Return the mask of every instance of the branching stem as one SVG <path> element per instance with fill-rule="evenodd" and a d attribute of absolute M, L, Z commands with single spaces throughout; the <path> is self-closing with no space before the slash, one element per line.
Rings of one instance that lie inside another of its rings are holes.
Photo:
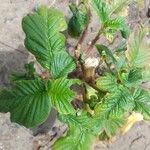
<path fill-rule="evenodd" d="M 104 27 L 102 26 L 101 28 L 95 37 L 91 42 L 85 51 L 85 53 L 89 53 L 93 48 L 97 41 L 99 40 L 100 36 L 103 32 Z"/>

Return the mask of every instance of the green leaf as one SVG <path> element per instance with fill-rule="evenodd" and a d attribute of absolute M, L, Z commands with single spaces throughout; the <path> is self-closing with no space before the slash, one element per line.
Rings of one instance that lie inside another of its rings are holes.
<path fill-rule="evenodd" d="M 55 142 L 53 146 L 53 150 L 65 150 L 63 149 L 70 150 L 90 150 L 93 142 L 94 138 L 91 127 L 94 125 L 92 124 L 91 123 L 92 117 L 91 117 L 84 113 L 83 115 L 83 112 L 80 116 L 74 115 L 59 115 L 59 119 L 63 122 L 68 124 L 69 128 L 69 130 L 66 136 L 62 138 Z"/>
<path fill-rule="evenodd" d="M 76 83 L 78 81 L 64 78 L 60 78 L 53 81 L 50 81 L 48 85 L 49 91 L 49 95 L 51 99 L 52 103 L 53 106 L 56 107 L 56 108 L 59 113 L 66 114 L 71 114 L 75 113 L 75 111 L 71 103 L 71 102 L 75 96 L 75 94 L 70 88 L 70 86 Z"/>
<path fill-rule="evenodd" d="M 149 82 L 150 80 L 150 66 L 147 66 L 142 69 L 142 74 L 143 82 Z"/>
<path fill-rule="evenodd" d="M 120 129 L 124 124 L 126 120 L 124 114 L 132 110 L 134 105 L 133 98 L 130 92 L 126 88 L 122 87 L 121 87 L 113 93 L 105 95 L 103 102 L 98 104 L 97 105 L 95 108 L 95 115 L 93 118 L 93 122 L 95 129 L 92 129 L 96 132 L 100 132 L 98 133 L 103 134 L 103 132 L 106 132 L 107 136 L 110 137 L 114 136 Z"/>
<path fill-rule="evenodd" d="M 121 31 L 121 34 L 123 38 L 127 39 L 129 37 L 130 33 L 130 29 L 125 23 L 124 25 L 120 31 Z"/>
<path fill-rule="evenodd" d="M 51 65 L 50 70 L 51 68 L 51 74 L 53 78 L 57 78 L 64 77 L 66 76 L 67 78 L 68 73 L 72 71 L 76 68 L 76 66 L 72 57 L 71 58 L 67 52 L 61 52 L 59 53 L 54 57 L 51 59 Z"/>
<path fill-rule="evenodd" d="M 110 5 L 109 15 L 112 16 L 110 15 L 120 13 L 121 10 L 123 10 L 123 8 L 127 6 L 130 2 L 132 0 L 113 0 L 111 4 Z"/>
<path fill-rule="evenodd" d="M 25 44 L 26 48 L 33 54 L 34 54 L 38 62 L 45 68 L 49 69 L 50 67 L 51 58 L 53 58 L 54 54 L 55 54 L 63 50 L 64 50 L 65 44 L 65 39 L 64 35 L 59 32 L 65 30 L 67 26 L 65 21 L 64 16 L 62 13 L 55 9 L 49 9 L 46 7 L 40 7 L 37 11 L 31 14 L 29 14 L 23 18 L 22 25 L 24 31 L 26 35 Z"/>
<path fill-rule="evenodd" d="M 97 14 L 99 17 L 102 23 L 106 22 L 109 18 L 108 9 L 107 5 L 106 5 L 105 1 L 101 0 L 92 0 L 92 5 L 94 9 L 95 11 L 96 9 Z"/>
<path fill-rule="evenodd" d="M 93 135 L 87 132 L 84 132 L 79 129 L 76 127 L 72 126 L 69 131 L 67 135 L 66 136 L 61 138 L 54 143 L 52 147 L 52 150 L 90 150 L 92 147 L 94 138 Z"/>
<path fill-rule="evenodd" d="M 121 26 L 123 25 L 125 20 L 124 19 L 123 17 L 117 17 L 119 18 L 111 19 L 107 20 L 107 22 L 105 24 L 106 27 L 112 29 L 113 30 L 117 30 L 123 27 Z"/>
<path fill-rule="evenodd" d="M 117 71 L 121 71 L 120 70 L 128 67 L 128 65 L 126 61 L 126 58 L 124 52 L 120 53 L 117 55 L 114 54 L 114 56 L 116 60 L 115 66 L 117 70 Z"/>
<path fill-rule="evenodd" d="M 105 55 L 107 56 L 103 56 L 109 59 L 110 60 L 111 59 L 113 63 L 116 63 L 116 60 L 114 56 L 113 55 L 113 54 L 109 48 L 104 45 L 101 45 L 97 44 L 96 47 L 98 51 L 101 56 Z"/>
<path fill-rule="evenodd" d="M 72 10 L 73 15 L 71 19 L 69 21 L 68 27 L 69 33 L 71 36 L 76 37 L 80 36 L 80 35 L 84 30 L 88 24 L 90 19 L 90 13 L 85 3 L 83 2 L 82 2 L 78 5 L 80 6 L 76 6 L 76 4 L 71 4 L 70 7 L 71 12 Z"/>
<path fill-rule="evenodd" d="M 130 73 L 122 73 L 121 77 L 122 75 L 122 78 L 121 79 L 124 85 L 128 87 L 134 87 L 139 85 L 142 84 L 143 79 L 141 78 L 143 78 L 142 75 L 142 70 L 138 68 L 133 68 L 135 69 L 132 69 L 128 72 Z"/>
<path fill-rule="evenodd" d="M 26 127 L 34 127 L 39 125 L 45 121 L 49 115 L 51 108 L 51 103 L 50 99 L 48 95 L 48 91 L 46 89 L 44 82 L 38 79 L 34 80 L 28 80 L 16 81 L 15 84 L 15 88 L 11 91 L 5 91 L 5 90 L 1 93 L 0 94 L 1 99 L 0 100 L 1 105 L 0 110 L 2 112 L 8 112 L 8 110 L 11 114 L 11 121 L 14 122 L 18 123 L 25 126 Z M 4 108 L 1 107 L 4 106 Z"/>
<path fill-rule="evenodd" d="M 108 30 L 105 30 L 104 35 L 110 43 L 112 43 L 114 39 L 115 35 L 115 31 L 110 29 L 106 29 Z"/>
<path fill-rule="evenodd" d="M 64 115 L 59 115 L 59 120 L 65 123 L 67 123 L 71 128 L 71 126 L 75 126 L 81 130 L 83 131 L 83 130 L 87 132 L 91 132 L 91 133 L 93 132 L 92 127 L 93 126 L 92 121 L 91 123 L 92 118 L 91 116 L 85 113 L 80 114 L 82 115 L 70 115 L 72 114 Z"/>
<path fill-rule="evenodd" d="M 127 49 L 126 54 L 130 67 L 134 67 L 141 68 L 149 65 L 150 61 L 150 47 L 146 41 L 144 37 L 145 37 L 146 31 L 145 33 L 144 29 L 139 29 L 141 30 L 137 31 L 130 36 L 128 43 L 128 51 Z"/>
<path fill-rule="evenodd" d="M 103 117 L 96 115 L 95 118 L 95 127 L 97 128 L 97 132 L 101 135 L 100 136 L 104 133 L 109 137 L 107 138 L 110 138 L 114 136 L 119 132 L 121 127 L 123 127 L 124 123 L 125 125 L 126 119 L 125 120 L 124 116 L 112 116 L 108 118 Z"/>
<path fill-rule="evenodd" d="M 125 21 L 125 18 L 123 17 L 118 17 L 114 19 L 110 19 L 105 22 L 106 31 L 104 32 L 108 32 L 110 30 L 114 31 L 112 32 L 121 31 L 123 38 L 128 38 L 130 32 L 128 27 Z"/>
<path fill-rule="evenodd" d="M 37 11 L 31 14 L 29 14 L 25 17 L 23 18 L 22 25 L 24 31 L 26 35 L 25 44 L 26 48 L 35 56 L 37 60 L 43 67 L 52 71 L 53 78 L 57 78 L 61 76 L 65 76 L 74 69 L 75 69 L 75 63 L 70 55 L 65 52 L 65 39 L 64 35 L 60 32 L 65 30 L 67 27 L 65 19 L 63 14 L 57 10 L 55 9 L 49 9 L 46 7 L 40 7 Z"/>
<path fill-rule="evenodd" d="M 109 94 L 108 93 L 104 99 L 103 103 L 99 103 L 95 108 L 95 113 L 101 115 L 99 116 L 103 116 L 103 114 L 106 118 L 110 116 L 118 116 L 124 114 L 124 112 L 126 112 L 132 109 L 134 104 L 133 99 L 133 98 L 130 92 L 127 88 L 123 87 L 120 86 L 119 88 L 114 91 L 114 93 Z"/>
<path fill-rule="evenodd" d="M 141 113 L 144 117 L 144 119 L 149 120 L 150 120 L 150 107 L 149 103 L 150 101 L 150 96 L 149 92 L 142 89 L 137 89 L 136 91 L 135 89 L 134 96 L 134 100 L 135 106 L 133 110 L 138 112 Z"/>
<path fill-rule="evenodd" d="M 122 40 L 119 44 L 115 49 L 115 53 L 121 53 L 126 51 L 127 49 L 127 47 L 126 40 Z"/>
<path fill-rule="evenodd" d="M 116 90 L 118 87 L 117 79 L 114 75 L 110 74 L 106 74 L 105 76 L 102 76 L 97 79 L 96 82 L 98 88 L 104 91 L 112 92 Z"/>

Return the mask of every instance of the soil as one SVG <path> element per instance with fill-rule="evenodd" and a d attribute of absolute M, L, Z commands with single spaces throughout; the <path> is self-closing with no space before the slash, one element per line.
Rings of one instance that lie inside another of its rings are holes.
<path fill-rule="evenodd" d="M 24 46 L 24 34 L 21 27 L 21 23 L 22 17 L 26 15 L 29 12 L 35 9 L 41 4 L 45 4 L 56 7 L 61 10 L 66 14 L 67 19 L 71 14 L 68 7 L 69 0 L 0 0 L 0 87 L 4 87 L 9 86 L 9 78 L 11 73 L 15 71 L 19 71 L 19 72 L 23 71 L 24 64 L 30 61 L 34 57 L 27 52 Z M 11 124 L 9 117 L 10 117 L 9 113 L 5 114 L 0 114 L 0 150 L 33 150 L 31 149 L 38 150 L 50 150 L 53 143 L 56 139 L 62 135 L 67 129 L 66 125 L 61 124 L 60 122 L 56 121 L 52 129 L 48 133 L 40 135 L 33 136 L 32 131 L 12 122 Z M 122 136 L 118 136 L 113 143 L 106 144 L 99 142 L 95 142 L 94 150 L 150 150 L 150 123 L 142 121 L 138 123 L 126 134 Z M 140 20 L 141 15 L 145 15 L 137 13 L 137 8 L 134 3 L 130 10 L 129 22 L 131 21 L 130 25 L 133 29 L 137 25 L 138 21 L 136 20 Z M 89 31 L 93 33 L 89 37 L 88 35 L 85 45 L 92 39 L 96 32 L 95 31 L 99 26 L 96 16 L 92 21 L 92 26 Z M 68 43 L 69 50 L 71 51 L 76 43 L 76 40 L 69 38 Z M 108 44 L 105 39 L 101 39 L 101 42 Z M 117 39 L 116 43 L 119 41 Z"/>

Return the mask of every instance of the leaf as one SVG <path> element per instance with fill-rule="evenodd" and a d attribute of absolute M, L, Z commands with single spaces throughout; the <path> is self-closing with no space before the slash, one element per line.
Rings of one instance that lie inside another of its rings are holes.
<path fill-rule="evenodd" d="M 146 91 L 142 89 L 137 89 L 136 91 L 135 89 L 134 96 L 134 100 L 135 106 L 133 110 L 140 113 L 144 116 L 144 119 L 149 120 L 150 120 L 150 106 L 149 104 L 150 100 L 150 96 L 149 92 Z"/>
<path fill-rule="evenodd" d="M 82 2 L 78 5 L 80 6 L 76 6 L 76 4 L 71 4 L 70 7 L 71 12 L 72 10 L 73 15 L 69 21 L 68 27 L 69 33 L 71 36 L 76 37 L 80 36 L 80 35 L 84 30 L 88 24 L 90 20 L 90 13 L 88 9 L 88 8 L 84 2 Z"/>
<path fill-rule="evenodd" d="M 94 139 L 94 137 L 92 133 L 90 127 L 89 129 L 90 120 L 92 120 L 93 119 L 89 117 L 85 114 L 81 114 L 80 116 L 70 115 L 70 114 L 68 115 L 60 115 L 59 118 L 61 121 L 67 123 L 69 127 L 69 130 L 66 136 L 62 138 L 55 142 L 52 149 L 55 150 L 65 150 L 63 149 L 70 150 L 90 150 Z"/>
<path fill-rule="evenodd" d="M 118 53 L 125 52 L 127 48 L 126 41 L 124 40 L 123 39 L 115 49 L 115 53 Z"/>
<path fill-rule="evenodd" d="M 128 50 L 126 52 L 126 56 L 128 60 L 128 62 L 130 66 L 130 67 L 134 67 L 141 68 L 146 66 L 150 64 L 150 47 L 146 42 L 144 38 L 145 37 L 145 33 L 147 33 L 143 30 L 145 29 L 139 29 L 141 30 L 137 31 L 130 36 L 128 43 Z"/>
<path fill-rule="evenodd" d="M 63 14 L 57 10 L 55 9 L 49 9 L 46 7 L 40 7 L 37 11 L 31 14 L 29 14 L 25 17 L 23 18 L 22 25 L 24 31 L 26 35 L 25 44 L 26 48 L 35 56 L 37 60 L 44 68 L 49 69 L 49 71 L 52 71 L 53 78 L 57 78 L 61 76 L 65 76 L 74 69 L 75 69 L 75 63 L 70 55 L 65 52 L 65 39 L 64 35 L 60 32 L 65 30 L 67 27 L 65 19 Z M 61 56 L 64 55 L 64 58 Z M 62 67 L 57 67 L 60 66 Z"/>
<path fill-rule="evenodd" d="M 104 98 L 103 102 L 98 104 L 97 105 L 95 108 L 95 115 L 93 118 L 93 123 L 95 127 L 94 131 L 96 132 L 96 130 L 101 134 L 103 134 L 103 132 L 106 132 L 107 136 L 111 137 L 110 138 L 116 134 L 125 123 L 126 121 L 126 119 L 124 115 L 127 112 L 132 110 L 133 108 L 133 98 L 128 89 L 124 88 L 125 87 L 121 87 L 113 93 L 109 94 L 107 94 Z"/>
<path fill-rule="evenodd" d="M 124 38 L 128 38 L 128 37 L 130 33 L 130 31 L 125 21 L 125 18 L 123 17 L 118 17 L 114 19 L 110 19 L 105 22 L 105 26 L 107 30 L 105 31 L 106 33 L 108 29 L 109 30 L 110 30 L 114 31 L 112 32 L 121 31 L 121 33 L 123 37 Z"/>
<path fill-rule="evenodd" d="M 122 73 L 121 77 L 122 75 L 122 78 L 121 79 L 124 85 L 128 87 L 134 87 L 139 85 L 142 84 L 143 79 L 142 74 L 142 70 L 138 68 L 133 68 L 135 69 L 132 69 L 128 72 L 130 73 Z"/>
<path fill-rule="evenodd" d="M 71 102 L 75 96 L 75 94 L 70 88 L 71 85 L 76 83 L 78 81 L 64 78 L 60 78 L 53 81 L 50 81 L 48 85 L 48 86 L 50 90 L 49 91 L 49 95 L 52 101 L 52 105 L 56 108 L 59 113 L 66 114 L 71 114 L 75 113 L 75 111 L 72 105 L 71 106 Z"/>
<path fill-rule="evenodd" d="M 60 114 L 59 116 L 59 120 L 64 123 L 67 123 L 71 128 L 71 126 L 75 126 L 81 130 L 84 130 L 88 132 L 91 131 L 91 128 L 89 128 L 89 123 L 92 118 L 93 117 L 88 116 L 85 112 L 83 115 L 83 113 L 80 115 L 75 115 L 67 114 L 69 115 Z"/>
<path fill-rule="evenodd" d="M 0 102 L 2 104 L 0 108 L 0 111 L 3 112 L 8 112 L 8 110 L 11 114 L 11 121 L 14 122 L 18 123 L 25 126 L 26 127 L 31 128 L 29 127 L 34 127 L 39 125 L 45 121 L 49 115 L 51 108 L 51 102 L 46 89 L 44 82 L 38 79 L 34 80 L 28 80 L 16 81 L 15 84 L 15 89 L 11 91 L 4 91 L 1 93 L 0 94 L 1 97 Z M 4 108 L 1 107 L 4 106 Z"/>
<path fill-rule="evenodd" d="M 113 54 L 109 48 L 104 45 L 101 45 L 97 44 L 96 47 L 100 55 L 103 56 L 101 55 L 106 55 L 106 59 L 107 58 L 110 60 L 111 59 L 113 63 L 116 63 L 116 60 L 114 56 L 113 55 Z"/>
<path fill-rule="evenodd" d="M 49 69 L 50 67 L 51 58 L 57 53 L 63 50 L 65 46 L 65 39 L 64 35 L 59 32 L 65 30 L 67 26 L 63 14 L 57 10 L 53 9 L 49 9 L 46 7 L 40 7 L 35 13 L 29 14 L 23 18 L 22 22 L 22 26 L 24 31 L 26 35 L 25 44 L 26 48 L 33 54 L 34 54 L 38 62 L 45 68 Z"/>
<path fill-rule="evenodd" d="M 114 136 L 120 131 L 121 127 L 123 127 L 124 123 L 125 125 L 126 120 L 123 118 L 125 117 L 115 116 L 108 118 L 103 118 L 99 116 L 99 117 L 97 116 L 96 124 L 99 131 L 100 136 L 105 132 L 108 137 L 110 138 Z"/>
<path fill-rule="evenodd" d="M 133 99 L 133 98 L 130 92 L 127 88 L 121 86 L 117 89 L 113 92 L 114 93 L 109 94 L 108 93 L 104 99 L 103 103 L 99 103 L 95 108 L 95 113 L 101 115 L 99 116 L 103 116 L 103 115 L 107 118 L 109 118 L 109 116 L 119 116 L 132 109 L 134 104 Z"/>
<path fill-rule="evenodd" d="M 113 30 L 117 30 L 123 27 L 121 26 L 124 25 L 124 20 L 125 22 L 124 17 L 118 17 L 114 19 L 111 19 L 107 20 L 107 22 L 105 24 L 106 27 L 112 29 Z"/>
<path fill-rule="evenodd" d="M 104 35 L 110 43 L 112 43 L 116 34 L 114 30 L 108 29 L 106 31 L 105 29 Z"/>
<path fill-rule="evenodd" d="M 120 53 L 116 55 L 114 53 L 114 56 L 116 60 L 115 66 L 117 70 L 117 71 L 121 71 L 120 70 L 128 67 L 128 65 L 126 61 L 126 58 L 124 52 Z"/>
<path fill-rule="evenodd" d="M 142 72 L 143 82 L 149 82 L 150 80 L 150 65 L 147 66 L 142 69 Z"/>
<path fill-rule="evenodd" d="M 131 84 L 132 84 L 132 86 L 138 85 L 142 83 L 142 73 L 140 69 L 135 69 L 137 68 L 130 70 L 129 74 L 128 75 L 128 83 Z"/>
<path fill-rule="evenodd" d="M 130 34 L 130 30 L 128 26 L 125 24 L 122 28 L 121 30 L 121 34 L 123 38 L 127 39 L 128 38 Z"/>
<path fill-rule="evenodd" d="M 92 0 L 92 5 L 94 9 L 95 11 L 96 9 L 97 14 L 99 17 L 102 23 L 103 23 L 109 19 L 108 8 L 105 2 L 106 1 L 100 0 Z"/>
<path fill-rule="evenodd" d="M 98 88 L 104 91 L 112 92 L 116 90 L 118 88 L 117 79 L 114 75 L 110 74 L 107 74 L 104 76 L 99 77 L 96 81 L 96 84 Z"/>
<path fill-rule="evenodd" d="M 90 150 L 92 146 L 93 142 L 94 139 L 92 134 L 84 132 L 83 132 L 79 129 L 75 127 L 71 127 L 67 135 L 66 136 L 61 138 L 54 143 L 52 147 L 52 150 L 65 150 L 63 149 L 68 150 Z"/>
<path fill-rule="evenodd" d="M 50 66 L 51 70 L 51 73 L 52 77 L 56 79 L 57 78 L 64 77 L 66 76 L 67 78 L 68 73 L 72 71 L 76 68 L 76 66 L 72 57 L 71 58 L 67 52 L 61 52 L 59 53 L 54 57 L 51 59 L 51 68 Z"/>
<path fill-rule="evenodd" d="M 132 0 L 113 0 L 111 4 L 110 3 L 110 8 L 109 15 L 112 16 L 110 15 L 120 13 L 121 10 L 123 10 L 123 8 L 127 6 L 130 2 Z"/>

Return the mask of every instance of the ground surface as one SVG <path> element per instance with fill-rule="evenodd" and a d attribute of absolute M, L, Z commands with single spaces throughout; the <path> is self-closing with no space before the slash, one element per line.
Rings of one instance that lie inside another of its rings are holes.
<path fill-rule="evenodd" d="M 23 32 L 21 28 L 21 20 L 24 15 L 35 8 L 40 4 L 46 4 L 53 5 L 64 11 L 68 18 L 70 14 L 69 10 L 67 6 L 69 0 L 57 0 L 53 4 L 53 0 L 10 0 L 0 0 L 0 87 L 4 87 L 8 85 L 8 78 L 11 72 L 15 70 L 16 71 L 21 71 L 25 63 L 29 61 L 31 57 L 26 51 L 23 44 L 24 36 Z M 9 118 L 9 114 L 0 114 L 0 150 L 30 150 L 34 149 L 35 150 L 39 149 L 46 150 L 50 150 L 50 147 L 53 142 L 53 137 L 59 136 L 66 130 L 66 126 L 56 122 L 52 131 L 50 131 L 47 135 L 43 135 L 35 137 L 33 137 L 31 131 L 28 130 L 16 124 L 11 124 Z M 132 128 L 130 132 L 123 136 L 117 138 L 116 142 L 107 146 L 100 143 L 95 143 L 95 150 L 150 150 L 150 123 L 140 122 Z M 95 18 L 93 22 L 94 28 L 91 28 L 93 34 L 87 38 L 87 42 L 93 36 L 95 31 L 97 27 L 97 19 Z M 131 17 L 132 21 L 136 20 L 138 16 L 137 12 L 133 10 L 137 8 L 133 8 Z M 70 45 L 70 50 L 75 41 L 70 40 L 72 45 Z M 134 24 L 131 25 L 134 27 Z"/>

